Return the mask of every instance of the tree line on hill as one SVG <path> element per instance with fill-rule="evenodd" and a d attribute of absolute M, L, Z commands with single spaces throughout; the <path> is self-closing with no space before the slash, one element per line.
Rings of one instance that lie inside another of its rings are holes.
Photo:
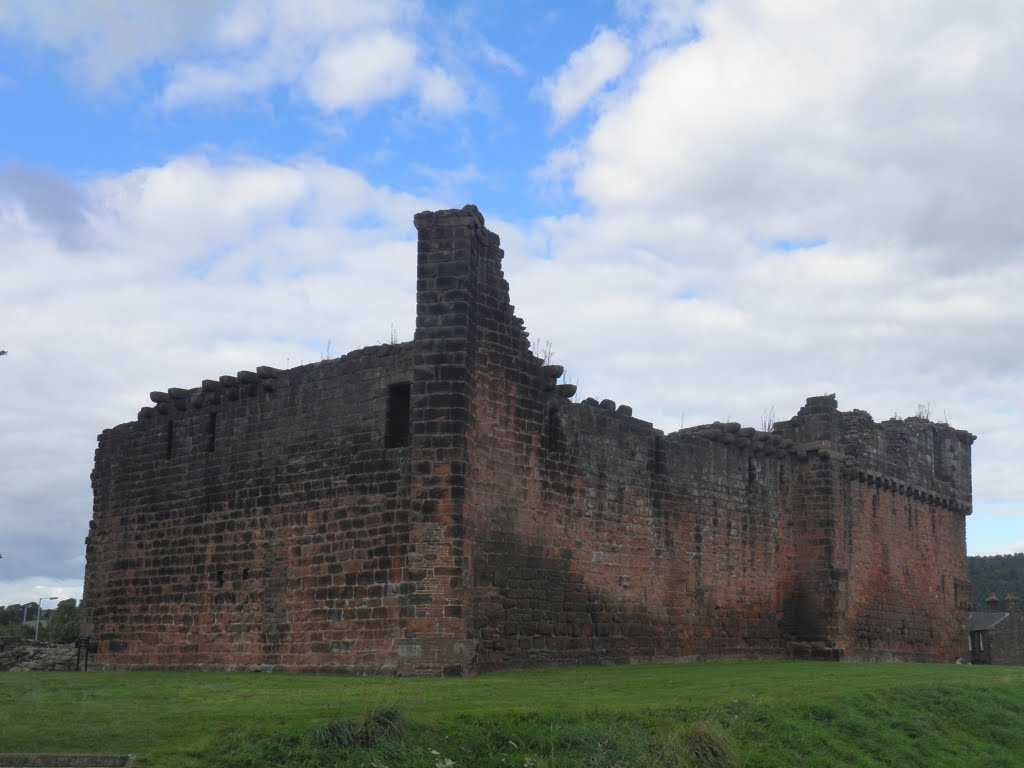
<path fill-rule="evenodd" d="M 986 610 L 985 598 L 993 591 L 999 599 L 1001 604 L 1007 592 L 1014 592 L 1024 600 L 1024 552 L 1009 555 L 968 556 L 969 577 L 972 583 L 971 600 L 974 610 Z"/>
<path fill-rule="evenodd" d="M 68 643 L 76 641 L 80 631 L 80 606 L 74 598 L 69 598 L 58 603 L 57 608 L 45 609 L 39 614 L 39 604 L 35 602 L 24 604 L 13 604 L 0 608 L 0 636 L 11 636 L 29 638 L 35 637 L 37 616 L 39 620 L 39 640 L 54 643 Z"/>

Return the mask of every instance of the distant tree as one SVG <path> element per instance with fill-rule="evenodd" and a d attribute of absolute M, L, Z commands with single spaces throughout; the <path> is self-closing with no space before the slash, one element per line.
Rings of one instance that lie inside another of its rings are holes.
<path fill-rule="evenodd" d="M 0 626 L 8 626 L 22 623 L 22 613 L 23 607 L 19 604 L 12 604 L 0 609 Z"/>
<path fill-rule="evenodd" d="M 17 637 L 25 639 L 32 639 L 34 634 L 33 624 L 29 623 L 8 625 L 0 625 L 0 637 Z"/>
<path fill-rule="evenodd" d="M 0 356 L 3 356 L 8 354 L 6 350 L 0 350 Z"/>
<path fill-rule="evenodd" d="M 1011 555 L 977 556 L 968 556 L 968 567 L 972 588 L 972 605 L 975 610 L 983 610 L 987 607 L 985 601 L 988 594 L 994 592 L 1001 602 L 1008 592 L 1014 592 L 1024 600 L 1024 552 Z"/>
<path fill-rule="evenodd" d="M 34 617 L 31 611 L 35 604 L 22 605 L 18 604 L 13 604 L 0 609 L 0 636 L 29 638 L 33 637 L 33 624 L 24 620 L 26 613 Z"/>
<path fill-rule="evenodd" d="M 40 633 L 41 639 L 55 643 L 71 643 L 79 636 L 80 626 L 80 612 L 75 598 L 69 598 L 58 603 L 57 608 L 51 612 L 46 624 L 44 631 Z"/>

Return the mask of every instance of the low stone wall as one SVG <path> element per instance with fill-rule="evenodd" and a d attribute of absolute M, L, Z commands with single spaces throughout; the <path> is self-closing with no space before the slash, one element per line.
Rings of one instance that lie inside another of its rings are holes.
<path fill-rule="evenodd" d="M 78 653 L 74 645 L 58 645 L 19 638 L 3 637 L 0 640 L 0 671 L 75 671 Z"/>

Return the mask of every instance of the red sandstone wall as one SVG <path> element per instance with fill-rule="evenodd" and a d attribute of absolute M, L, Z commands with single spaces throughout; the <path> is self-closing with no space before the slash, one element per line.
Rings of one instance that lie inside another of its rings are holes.
<path fill-rule="evenodd" d="M 569 403 L 555 371 L 530 354 L 526 334 L 509 301 L 498 241 L 472 206 L 418 215 L 417 338 L 410 344 L 362 350 L 338 360 L 189 391 L 170 391 L 139 420 L 101 435 L 94 478 L 95 516 L 87 547 L 86 628 L 100 639 L 99 663 L 111 667 L 270 667 L 293 670 L 454 674 L 511 665 L 793 654 L 823 657 L 952 659 L 967 598 L 963 515 L 970 512 L 970 435 L 922 420 L 876 424 L 863 412 L 840 413 L 833 397 L 814 398 L 772 435 L 722 424 L 664 435 L 612 403 Z M 387 447 L 388 386 L 408 383 L 408 445 Z"/>
<path fill-rule="evenodd" d="M 410 498 L 410 534 L 406 585 L 409 591 L 403 602 L 399 674 L 461 675 L 473 669 L 475 646 L 469 637 L 465 619 L 467 551 L 471 545 L 464 511 L 467 492 L 468 439 L 472 410 L 477 317 L 475 301 L 479 262 L 496 237 L 483 228 L 483 219 L 473 206 L 461 210 L 418 213 L 414 221 L 418 232 L 417 318 L 414 355 L 412 454 L 414 458 Z"/>
<path fill-rule="evenodd" d="M 471 366 L 473 410 L 469 420 L 466 506 L 467 606 L 481 670 L 515 664 L 567 663 L 717 656 L 777 655 L 784 652 L 784 606 L 790 603 L 805 566 L 791 536 L 793 499 L 800 479 L 795 455 L 743 438 L 726 445 L 690 433 L 664 437 L 649 424 L 598 404 L 569 404 L 539 360 L 530 355 L 521 322 L 513 316 L 497 243 L 475 256 L 475 358 Z"/>
<path fill-rule="evenodd" d="M 794 568 L 795 552 L 784 541 L 787 519 L 779 513 L 789 461 L 689 436 L 665 439 L 659 450 L 650 424 L 591 405 L 559 405 L 557 430 L 563 434 L 550 448 L 545 443 L 541 424 L 534 424 L 539 440 L 517 440 L 499 424 L 476 422 L 488 439 L 479 442 L 473 454 L 471 481 L 475 514 L 475 613 L 483 669 L 511 664 L 620 662 L 655 659 L 777 655 L 784 651 L 780 628 L 785 576 Z M 512 399 L 505 415 L 520 405 Z"/>
<path fill-rule="evenodd" d="M 522 664 L 789 654 L 825 658 L 895 658 L 952 661 L 963 646 L 966 573 L 964 518 L 970 507 L 969 434 L 921 420 L 875 424 L 864 412 L 839 413 L 834 397 L 814 398 L 773 436 L 713 428 L 665 436 L 610 404 L 570 404 L 552 383 L 551 372 L 526 351 L 521 322 L 513 316 L 496 246 L 476 255 L 476 358 L 471 364 L 473 408 L 469 421 L 467 496 L 465 505 L 469 632 L 479 641 L 477 663 L 481 669 Z M 860 490 L 859 474 L 887 471 L 908 502 L 899 514 Z"/>
<path fill-rule="evenodd" d="M 289 670 L 326 669 L 374 672 L 396 668 L 401 605 L 408 591 L 403 576 L 408 543 L 409 447 L 384 449 L 388 383 L 411 380 L 411 354 L 407 345 L 372 348 L 237 387 L 167 401 L 139 421 L 110 429 L 101 436 L 94 475 L 95 511 L 87 546 L 85 631 L 99 639 L 98 663 L 109 668 L 176 667 L 199 668 L 243 668 L 262 665 Z"/>
<path fill-rule="evenodd" d="M 966 567 L 964 514 L 893 486 L 886 488 L 880 483 L 849 480 L 836 532 L 837 559 L 844 571 L 844 645 L 848 658 L 897 658 L 906 660 L 951 662 L 965 652 L 967 629 L 964 623 L 963 604 L 969 593 L 963 588 Z"/>

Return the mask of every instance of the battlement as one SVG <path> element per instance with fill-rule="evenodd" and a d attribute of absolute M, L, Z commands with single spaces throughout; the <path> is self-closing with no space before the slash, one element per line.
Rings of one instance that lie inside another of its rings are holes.
<path fill-rule="evenodd" d="M 255 371 L 243 370 L 233 374 L 222 375 L 215 379 L 204 379 L 199 387 L 187 388 L 172 387 L 165 391 L 153 391 L 148 394 L 153 406 L 143 406 L 138 413 L 137 421 L 146 421 L 158 416 L 172 417 L 176 414 L 212 410 L 266 393 L 273 393 L 293 378 L 318 366 L 329 366 L 363 357 L 389 354 L 400 347 L 408 347 L 411 342 L 371 346 L 353 351 L 345 355 L 299 366 L 291 369 L 280 369 L 269 366 L 258 366 Z"/>
<path fill-rule="evenodd" d="M 243 370 L 234 375 L 222 375 L 216 380 L 204 380 L 201 386 L 189 389 L 171 388 L 165 392 L 161 391 L 150 392 L 150 399 L 156 406 L 143 406 L 138 415 L 138 419 L 148 419 L 157 414 L 169 416 L 172 410 L 182 411 L 220 405 L 224 402 L 236 401 L 244 397 L 253 397 L 261 391 L 272 392 L 277 388 L 277 378 L 283 371 L 267 366 L 259 366 L 256 372 Z"/>
<path fill-rule="evenodd" d="M 774 424 L 774 432 L 803 443 L 818 444 L 841 460 L 847 476 L 874 483 L 919 498 L 930 498 L 966 514 L 971 512 L 970 449 L 976 437 L 969 432 L 919 417 L 903 419 L 893 418 L 877 424 L 868 412 L 860 410 L 841 412 L 834 395 L 807 398 L 807 403 L 792 419 Z"/>

